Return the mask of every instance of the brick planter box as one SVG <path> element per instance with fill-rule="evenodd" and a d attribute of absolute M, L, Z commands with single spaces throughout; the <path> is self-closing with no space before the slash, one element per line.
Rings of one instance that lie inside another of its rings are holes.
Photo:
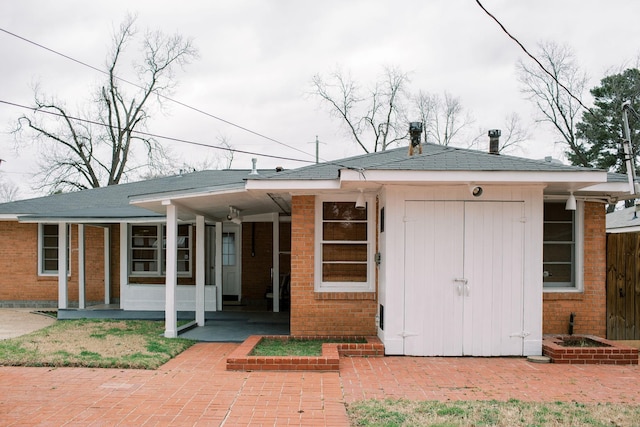
<path fill-rule="evenodd" d="M 622 345 L 599 337 L 588 335 L 551 335 L 543 337 L 543 355 L 548 356 L 553 363 L 574 364 L 606 364 L 625 365 L 638 364 L 638 349 Z M 574 340 L 583 338 L 592 341 L 600 346 L 570 346 L 562 345 L 564 341 L 569 339 Z"/>
<path fill-rule="evenodd" d="M 322 355 L 313 357 L 289 356 L 254 356 L 250 355 L 256 345 L 264 338 L 288 340 L 289 338 L 302 339 L 320 339 L 345 338 L 343 337 L 309 336 L 310 337 L 268 336 L 253 335 L 248 338 L 227 358 L 226 369 L 238 371 L 253 371 L 257 370 L 270 371 L 339 371 L 339 356 L 378 357 L 384 356 L 384 346 L 377 337 L 354 337 L 366 339 L 365 343 L 323 343 L 322 348 Z"/>

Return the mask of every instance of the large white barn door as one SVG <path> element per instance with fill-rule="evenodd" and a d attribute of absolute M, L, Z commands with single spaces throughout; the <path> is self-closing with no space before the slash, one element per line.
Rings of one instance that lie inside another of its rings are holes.
<path fill-rule="evenodd" d="M 436 356 L 453 356 L 468 355 L 481 356 L 504 355 L 521 355 L 523 351 L 522 327 L 523 309 L 523 243 L 522 202 L 407 201 L 405 205 L 405 273 L 404 354 L 409 355 Z"/>
<path fill-rule="evenodd" d="M 463 279 L 463 236 L 464 202 L 455 202 L 406 201 L 405 222 L 405 318 L 404 343 L 406 355 L 445 355 L 450 356 L 462 354 L 462 327 L 463 315 L 462 281 L 454 282 L 456 278 Z"/>

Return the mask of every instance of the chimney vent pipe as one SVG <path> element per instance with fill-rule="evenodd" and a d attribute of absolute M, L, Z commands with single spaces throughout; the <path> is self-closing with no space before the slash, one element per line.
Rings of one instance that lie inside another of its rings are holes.
<path fill-rule="evenodd" d="M 489 154 L 499 155 L 499 138 L 501 135 L 501 130 L 499 129 L 492 129 L 488 131 L 488 135 L 490 139 L 489 148 Z"/>

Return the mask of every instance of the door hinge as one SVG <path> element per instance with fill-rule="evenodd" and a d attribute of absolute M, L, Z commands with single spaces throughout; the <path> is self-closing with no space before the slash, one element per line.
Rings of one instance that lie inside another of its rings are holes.
<path fill-rule="evenodd" d="M 408 332 L 403 331 L 403 332 L 399 334 L 400 336 L 404 338 L 412 336 L 416 336 L 420 335 L 418 333 L 414 333 Z"/>
<path fill-rule="evenodd" d="M 521 217 L 520 220 L 521 223 L 526 223 L 528 219 L 527 217 Z"/>

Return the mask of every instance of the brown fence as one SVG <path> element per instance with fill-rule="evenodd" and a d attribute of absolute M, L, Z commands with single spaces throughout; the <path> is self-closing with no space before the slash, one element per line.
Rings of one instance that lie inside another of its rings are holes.
<path fill-rule="evenodd" d="M 607 338 L 615 340 L 640 340 L 640 233 L 617 233 L 607 235 Z M 587 265 L 589 260 L 584 260 Z"/>

